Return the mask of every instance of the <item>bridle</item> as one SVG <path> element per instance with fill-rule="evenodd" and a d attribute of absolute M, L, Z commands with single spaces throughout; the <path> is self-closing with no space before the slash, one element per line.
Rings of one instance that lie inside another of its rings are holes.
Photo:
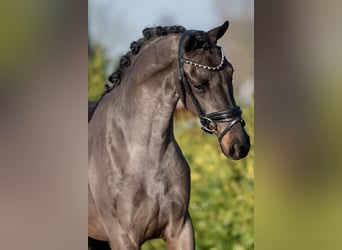
<path fill-rule="evenodd" d="M 223 68 L 225 61 L 225 57 L 222 48 L 218 47 L 221 51 L 221 61 L 219 65 L 215 66 L 209 66 L 194 62 L 190 60 L 183 59 L 183 55 L 184 43 L 185 39 L 195 32 L 199 31 L 188 30 L 181 37 L 179 41 L 178 54 L 179 76 L 179 80 L 181 91 L 180 95 L 183 103 L 186 107 L 186 101 L 185 92 L 190 96 L 195 107 L 200 120 L 202 130 L 207 133 L 212 134 L 217 128 L 217 123 L 229 122 L 229 124 L 224 130 L 218 137 L 219 142 L 221 143 L 221 141 L 224 136 L 235 124 L 240 123 L 244 126 L 245 124 L 244 120 L 241 117 L 242 111 L 239 106 L 235 106 L 234 108 L 227 110 L 205 114 L 201 106 L 193 92 L 193 91 L 185 74 L 184 68 L 184 64 L 188 64 L 205 69 L 210 70 L 217 71 Z"/>

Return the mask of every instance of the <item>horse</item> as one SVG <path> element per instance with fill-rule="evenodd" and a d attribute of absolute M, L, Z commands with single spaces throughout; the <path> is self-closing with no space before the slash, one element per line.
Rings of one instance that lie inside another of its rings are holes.
<path fill-rule="evenodd" d="M 173 117 L 178 101 L 181 100 L 185 108 L 199 117 L 201 128 L 207 133 L 216 135 L 223 154 L 230 159 L 237 160 L 247 156 L 250 146 L 249 136 L 244 128 L 245 123 L 242 117 L 242 111 L 234 100 L 232 83 L 233 67 L 224 54 L 222 47 L 218 46 L 217 41 L 224 35 L 230 23 L 226 21 L 221 25 L 206 32 L 199 30 L 188 30 L 181 26 L 161 26 L 143 29 L 144 37 L 131 43 L 130 51 L 121 58 L 119 69 L 109 76 L 106 90 L 97 104 L 92 106 L 88 124 L 88 201 L 88 248 L 92 250 L 100 249 L 133 250 L 141 249 L 142 244 L 148 240 L 158 238 L 163 239 L 168 250 L 193 250 L 195 246 L 194 231 L 189 212 L 190 184 L 190 168 L 175 139 L 173 128 Z"/>

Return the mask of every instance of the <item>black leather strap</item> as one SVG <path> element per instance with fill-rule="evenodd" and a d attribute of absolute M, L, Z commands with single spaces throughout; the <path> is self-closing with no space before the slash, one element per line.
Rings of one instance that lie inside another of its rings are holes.
<path fill-rule="evenodd" d="M 185 43 L 184 41 L 189 37 L 197 31 L 193 30 L 187 30 L 181 37 L 179 41 L 178 54 L 178 60 L 180 79 L 181 95 L 181 99 L 185 107 L 186 107 L 186 99 L 185 92 L 187 92 L 191 98 L 193 102 L 197 112 L 200 117 L 204 114 L 200 105 L 192 90 L 188 81 L 185 75 L 182 58 L 183 54 L 183 51 Z"/>

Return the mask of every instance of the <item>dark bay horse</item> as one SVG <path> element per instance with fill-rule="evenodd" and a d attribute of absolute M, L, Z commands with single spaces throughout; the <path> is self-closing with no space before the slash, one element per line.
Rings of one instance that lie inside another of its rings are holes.
<path fill-rule="evenodd" d="M 109 249 L 108 241 L 114 250 L 138 250 L 145 241 L 155 238 L 163 238 L 168 250 L 194 250 L 194 232 L 188 209 L 190 192 L 190 169 L 175 139 L 173 129 L 173 116 L 177 103 L 181 99 L 185 107 L 198 116 L 204 131 L 216 135 L 223 154 L 232 159 L 237 160 L 247 156 L 250 146 L 249 137 L 244 129 L 244 122 L 241 117 L 242 111 L 236 104 L 233 95 L 232 79 L 233 67 L 224 56 L 223 49 L 217 45 L 217 40 L 223 36 L 228 27 L 228 22 L 209 31 L 186 30 L 180 26 L 147 28 L 143 32 L 144 38 L 132 43 L 130 51 L 121 58 L 119 69 L 109 77 L 110 84 L 89 118 L 89 137 L 88 141 L 89 151 L 88 183 L 89 205 L 89 249 Z"/>

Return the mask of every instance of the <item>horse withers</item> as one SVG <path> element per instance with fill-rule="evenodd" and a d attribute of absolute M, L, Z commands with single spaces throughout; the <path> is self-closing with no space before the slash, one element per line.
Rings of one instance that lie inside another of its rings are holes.
<path fill-rule="evenodd" d="M 244 121 L 241 116 L 242 112 L 234 101 L 232 81 L 233 68 L 224 55 L 223 49 L 217 45 L 217 40 L 223 36 L 229 26 L 227 20 L 224 24 L 209 31 L 187 30 L 181 26 L 147 28 L 143 31 L 144 37 L 132 43 L 130 51 L 121 58 L 119 69 L 110 76 L 107 90 L 91 111 L 89 118 L 89 137 L 88 141 L 89 153 L 88 181 L 89 211 L 89 249 L 110 249 L 106 241 L 110 242 L 111 248 L 117 250 L 138 250 L 146 240 L 162 237 L 168 250 L 194 250 L 194 232 L 188 209 L 190 194 L 190 169 L 175 139 L 173 129 L 173 117 L 177 103 L 180 99 L 188 110 L 199 117 L 202 129 L 208 133 L 216 135 L 223 154 L 232 159 L 237 160 L 247 156 L 250 146 L 249 137 L 244 129 Z"/>

